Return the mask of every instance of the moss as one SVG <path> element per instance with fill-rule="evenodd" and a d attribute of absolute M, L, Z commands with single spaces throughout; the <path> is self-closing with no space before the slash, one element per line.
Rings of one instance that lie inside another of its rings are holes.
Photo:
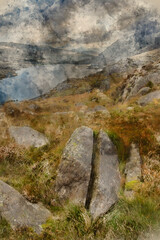
<path fill-rule="evenodd" d="M 136 180 L 132 180 L 134 181 L 127 182 L 125 186 L 125 189 L 128 190 L 134 190 L 139 186 L 140 182 L 141 181 Z"/>
<path fill-rule="evenodd" d="M 115 132 L 107 130 L 108 131 L 106 131 L 109 137 L 112 141 L 116 147 L 118 152 L 118 155 L 120 162 L 124 163 L 125 162 L 127 158 L 129 153 L 129 149 L 127 149 L 123 141 Z"/>
<path fill-rule="evenodd" d="M 11 228 L 7 221 L 5 219 L 1 218 L 0 221 L 0 239 L 5 239 L 9 238 L 11 230 Z"/>
<path fill-rule="evenodd" d="M 146 87 L 150 87 L 152 89 L 154 86 L 153 82 L 149 81 L 146 86 Z"/>

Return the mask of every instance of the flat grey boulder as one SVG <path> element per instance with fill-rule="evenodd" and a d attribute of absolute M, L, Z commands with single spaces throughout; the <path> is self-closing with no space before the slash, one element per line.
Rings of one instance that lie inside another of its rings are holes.
<path fill-rule="evenodd" d="M 48 139 L 41 133 L 29 127 L 17 127 L 11 126 L 9 129 L 9 133 L 11 137 L 13 137 L 16 142 L 17 143 L 26 147 L 32 147 L 30 146 L 36 147 L 38 148 L 43 146 L 49 143 Z"/>
<path fill-rule="evenodd" d="M 39 204 L 32 204 L 25 199 L 20 193 L 10 186 L 2 181 L 0 181 L 0 216 L 6 219 L 9 223 L 13 229 L 15 229 L 25 227 L 29 227 L 33 229 L 37 234 L 41 233 L 42 229 L 42 224 L 46 223 L 47 219 L 51 218 L 52 216 L 50 212 L 45 208 Z"/>
<path fill-rule="evenodd" d="M 132 143 L 130 151 L 130 155 L 128 163 L 127 162 L 125 171 L 126 177 L 126 186 L 125 195 L 128 197 L 133 197 L 134 193 L 134 189 L 141 180 L 142 173 L 141 172 L 141 162 L 142 162 L 140 154 L 139 149 L 134 143 Z"/>
<path fill-rule="evenodd" d="M 64 150 L 61 161 L 55 185 L 55 189 L 61 201 L 68 200 L 76 204 L 79 204 L 84 206 L 86 201 L 89 184 L 91 172 L 92 157 L 93 149 L 93 133 L 92 129 L 83 126 L 75 130 L 67 144 Z"/>
<path fill-rule="evenodd" d="M 95 172 L 95 181 L 93 186 L 93 190 L 91 198 L 90 207 L 89 207 L 91 214 L 94 219 L 106 213 L 111 207 L 113 205 L 117 202 L 118 198 L 118 194 L 120 187 L 120 175 L 118 166 L 119 164 L 117 153 L 116 149 L 112 142 L 108 136 L 105 132 L 101 130 L 98 137 L 96 145 L 97 145 L 96 155 L 94 163 L 94 167 L 93 171 Z"/>
<path fill-rule="evenodd" d="M 155 100 L 160 100 L 160 91 L 158 90 L 153 92 L 152 92 L 142 97 L 138 100 L 138 104 L 142 106 L 144 106 L 150 103 Z"/>

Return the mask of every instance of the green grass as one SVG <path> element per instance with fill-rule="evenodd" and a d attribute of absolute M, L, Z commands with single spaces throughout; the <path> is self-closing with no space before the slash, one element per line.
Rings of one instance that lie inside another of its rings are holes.
<path fill-rule="evenodd" d="M 160 210 L 159 203 L 151 199 L 144 199 L 143 197 L 139 197 L 135 199 L 130 201 L 126 199 L 124 199 L 120 200 L 118 204 L 116 205 L 115 209 L 106 216 L 106 225 L 107 229 L 113 233 L 117 238 L 122 237 L 123 239 L 130 240 L 137 240 L 139 234 L 148 230 L 152 227 L 154 226 L 158 226 L 158 225 L 160 221 Z"/>
<path fill-rule="evenodd" d="M 138 196 L 132 200 L 128 200 L 123 197 L 121 197 L 119 201 L 115 207 L 111 209 L 109 213 L 95 221 L 93 221 L 89 213 L 84 208 L 77 206 L 69 204 L 64 207 L 59 208 L 55 215 L 55 218 L 48 220 L 46 224 L 43 225 L 43 232 L 38 237 L 35 233 L 28 229 L 24 229 L 14 232 L 5 220 L 1 219 L 0 224 L 0 239 L 7 240 L 24 240 L 22 239 L 29 240 L 80 240 L 116 240 L 120 239 L 129 240 L 137 240 L 138 236 L 142 233 L 146 232 L 150 229 L 159 227 L 160 217 L 160 209 L 159 202 L 150 198 L 143 198 L 142 196 Z"/>

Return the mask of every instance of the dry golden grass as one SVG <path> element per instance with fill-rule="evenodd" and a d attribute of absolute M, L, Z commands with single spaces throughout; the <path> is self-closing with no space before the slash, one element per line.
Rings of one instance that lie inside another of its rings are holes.
<path fill-rule="evenodd" d="M 141 189 L 137 189 L 137 195 L 146 198 L 148 197 L 157 199 L 159 194 L 159 185 L 160 181 L 159 176 L 160 158 L 159 160 L 160 148 L 154 136 L 158 131 L 160 134 L 160 102 L 155 102 L 143 108 L 136 105 L 134 98 L 129 102 L 116 104 L 111 97 L 113 92 L 106 93 L 106 99 L 99 97 L 96 90 L 89 93 L 79 94 L 75 95 L 51 97 L 44 99 L 39 99 L 32 101 L 26 101 L 19 103 L 6 103 L 3 109 L 6 115 L 3 120 L 3 124 L 0 124 L 0 133 L 1 137 L 0 144 L 0 178 L 14 187 L 18 190 L 28 199 L 33 202 L 41 201 L 56 214 L 55 210 L 59 207 L 58 202 L 54 201 L 55 196 L 53 189 L 56 173 L 61 157 L 64 148 L 68 140 L 75 129 L 83 125 L 91 127 L 96 133 L 101 129 L 109 132 L 115 142 L 118 149 L 119 156 L 123 166 L 121 171 L 122 177 L 122 186 L 124 183 L 123 169 L 127 160 L 130 145 L 133 141 L 138 143 L 143 161 L 143 175 L 144 181 L 141 186 Z M 40 149 L 25 149 L 16 145 L 9 137 L 7 128 L 12 125 L 21 126 L 27 125 L 45 134 L 50 139 L 50 145 Z M 85 109 L 94 107 L 99 105 L 104 106 L 109 110 L 111 117 L 109 118 L 100 113 L 89 116 L 85 113 Z M 55 225 L 59 230 L 57 239 L 63 239 L 63 234 L 66 227 L 59 225 L 58 221 L 47 226 L 47 231 L 52 232 Z M 99 224 L 96 231 L 105 234 L 104 225 Z M 114 234 L 117 234 L 111 221 L 110 231 Z M 86 238 L 85 235 L 78 238 L 77 239 L 90 239 L 86 232 Z M 45 239 L 55 239 L 55 234 L 51 233 L 51 237 Z M 80 227 L 81 216 L 76 222 Z M 30 108 L 32 104 L 36 105 L 35 109 Z M 25 239 L 44 239 L 35 237 L 30 238 Z M 75 226 L 71 223 L 71 232 Z M 64 219 L 61 224 L 68 223 Z M 68 231 L 65 239 L 70 236 Z M 135 210 L 133 206 L 135 216 L 137 217 Z M 91 235 L 94 235 L 91 229 Z M 112 89 L 114 92 L 114 85 Z M 133 108 L 128 109 L 129 106 Z"/>

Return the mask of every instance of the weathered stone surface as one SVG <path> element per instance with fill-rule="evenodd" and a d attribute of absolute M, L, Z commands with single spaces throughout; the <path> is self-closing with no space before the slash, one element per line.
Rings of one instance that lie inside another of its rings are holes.
<path fill-rule="evenodd" d="M 67 144 L 64 150 L 57 177 L 55 187 L 55 189 L 61 201 L 69 199 L 72 202 L 78 204 L 85 205 L 88 189 L 90 179 L 91 171 L 92 158 L 93 148 L 93 131 L 89 128 L 84 126 L 75 130 Z"/>
<path fill-rule="evenodd" d="M 145 87 L 141 89 L 138 93 L 140 95 L 144 95 L 150 92 L 151 90 L 151 88 L 149 87 Z"/>
<path fill-rule="evenodd" d="M 43 230 L 41 225 L 45 223 L 48 219 L 52 217 L 51 213 L 45 208 L 42 205 L 38 204 L 32 204 L 25 199 L 20 193 L 10 186 L 2 181 L 0 181 L 0 215 L 8 221 L 13 229 L 24 227 L 28 227 L 32 228 L 38 233 L 39 233 Z"/>
<path fill-rule="evenodd" d="M 157 229 L 157 230 L 143 234 L 141 234 L 138 238 L 138 240 L 159 240 L 160 238 L 160 229 Z"/>
<path fill-rule="evenodd" d="M 97 97 L 101 100 L 103 101 L 104 100 L 108 100 L 108 99 L 107 95 L 102 92 L 101 90 L 97 89 L 95 92 Z"/>
<path fill-rule="evenodd" d="M 100 131 L 97 141 L 97 152 L 94 166 L 95 176 L 95 182 L 93 187 L 93 191 L 91 199 L 90 208 L 89 207 L 91 214 L 94 218 L 100 217 L 99 216 L 106 213 L 110 208 L 113 204 L 115 204 L 118 198 L 117 196 L 120 186 L 120 174 L 118 168 L 118 158 L 115 146 L 113 144 L 108 136 L 104 131 Z"/>
<path fill-rule="evenodd" d="M 159 100 L 160 98 L 160 91 L 158 90 L 156 91 L 155 91 L 144 96 L 139 99 L 138 104 L 142 106 L 144 106 L 150 103 L 154 100 Z"/>
<path fill-rule="evenodd" d="M 100 89 L 104 91 L 108 90 L 109 88 L 110 90 L 110 79 L 109 78 L 104 80 L 103 80 L 100 86 Z"/>
<path fill-rule="evenodd" d="M 41 109 L 40 106 L 39 106 L 36 104 L 30 104 L 28 107 L 29 109 L 35 111 L 39 111 Z"/>
<path fill-rule="evenodd" d="M 26 147 L 32 147 L 30 146 L 37 147 L 41 147 L 49 143 L 48 139 L 41 133 L 29 127 L 17 127 L 11 126 L 9 129 L 10 136 L 14 138 L 17 143 Z"/>
<path fill-rule="evenodd" d="M 97 107 L 91 108 L 86 110 L 86 115 L 88 116 L 92 116 L 96 114 L 97 113 L 99 113 L 103 115 L 103 116 L 110 117 L 110 113 L 109 112 L 104 106 L 95 106 Z"/>
<path fill-rule="evenodd" d="M 157 142 L 160 144 L 160 133 L 157 133 L 155 136 Z"/>
<path fill-rule="evenodd" d="M 139 150 L 135 144 L 133 144 L 131 145 L 129 161 L 126 165 L 125 173 L 126 175 L 126 186 L 125 195 L 128 196 L 133 196 L 133 192 L 134 188 L 141 180 L 141 159 L 140 155 Z"/>

